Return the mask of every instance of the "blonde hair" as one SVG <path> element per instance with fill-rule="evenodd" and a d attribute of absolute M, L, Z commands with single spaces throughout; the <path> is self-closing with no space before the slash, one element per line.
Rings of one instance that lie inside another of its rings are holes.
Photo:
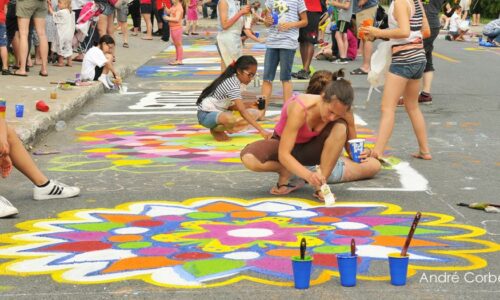
<path fill-rule="evenodd" d="M 72 9 L 71 4 L 71 0 L 57 0 L 59 1 L 57 2 L 62 4 L 64 9 L 67 9 L 71 11 Z"/>

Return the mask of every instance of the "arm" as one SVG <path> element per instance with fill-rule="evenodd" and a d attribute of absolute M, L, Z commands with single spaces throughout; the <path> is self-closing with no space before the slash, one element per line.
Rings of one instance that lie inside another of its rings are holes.
<path fill-rule="evenodd" d="M 399 25 L 399 28 L 389 29 L 380 29 L 372 26 L 362 27 L 359 30 L 365 34 L 366 39 L 373 40 L 374 38 L 393 39 L 398 39 L 405 38 L 409 37 L 410 33 L 410 24 L 409 20 L 410 16 L 410 8 L 406 0 L 395 0 L 394 13 L 395 18 Z"/>
<path fill-rule="evenodd" d="M 170 16 L 164 16 L 164 20 L 166 21 L 175 22 L 181 22 L 182 20 L 182 11 L 178 10 L 177 10 L 174 15 Z M 165 11 L 171 11 L 167 9 L 166 9 Z"/>
<path fill-rule="evenodd" d="M 422 23 L 422 27 L 421 30 L 423 39 L 429 38 L 431 35 L 430 27 L 428 21 L 425 11 L 422 5 L 421 6 L 421 2 L 419 2 L 419 4 L 421 7 L 423 15 Z"/>
<path fill-rule="evenodd" d="M 54 11 L 50 0 L 47 0 L 48 13 L 51 15 L 55 14 L 54 13 Z"/>
<path fill-rule="evenodd" d="M 226 0 L 220 0 L 218 4 L 218 10 L 220 18 L 221 26 L 223 30 L 226 30 L 232 26 L 241 16 L 250 12 L 250 6 L 248 5 L 245 6 L 237 13 L 230 19 L 228 19 L 228 6 Z"/>
<path fill-rule="evenodd" d="M 279 23 L 278 28 L 279 31 L 286 31 L 292 28 L 301 28 L 307 26 L 308 22 L 306 11 L 304 11 L 299 14 L 299 18 L 300 17 L 299 21 L 293 22 L 289 22 Z"/>
<path fill-rule="evenodd" d="M 365 5 L 368 0 L 359 0 L 358 3 L 358 7 L 361 8 Z"/>
<path fill-rule="evenodd" d="M 245 33 L 247 37 L 259 43 L 264 43 L 265 41 L 265 39 L 257 38 L 251 30 L 252 29 L 249 29 L 245 28 L 244 30 L 244 34 Z"/>
<path fill-rule="evenodd" d="M 257 129 L 262 136 L 266 139 L 269 139 L 272 135 L 273 134 L 263 129 L 258 123 L 245 108 L 245 105 L 241 99 L 236 99 L 238 100 L 234 100 L 234 101 L 236 108 L 240 113 L 243 118 L 256 129 Z"/>
<path fill-rule="evenodd" d="M 9 155 L 9 151 L 10 147 L 8 143 L 7 134 L 7 126 L 6 122 L 4 118 L 0 117 L 0 158 L 2 158 Z"/>
<path fill-rule="evenodd" d="M 345 10 L 349 9 L 350 5 L 350 1 L 349 0 L 343 3 L 342 3 L 338 1 L 333 0 L 329 3 L 332 5 L 338 8 L 345 9 Z"/>
<path fill-rule="evenodd" d="M 312 186 L 320 186 L 324 182 L 324 178 L 315 172 L 310 171 L 294 158 L 291 153 L 295 145 L 297 135 L 299 130 L 305 124 L 304 112 L 303 108 L 299 105 L 295 103 L 290 103 L 287 111 L 288 115 L 287 122 L 286 124 L 280 140 L 278 153 L 279 161 L 288 171 L 308 181 Z"/>

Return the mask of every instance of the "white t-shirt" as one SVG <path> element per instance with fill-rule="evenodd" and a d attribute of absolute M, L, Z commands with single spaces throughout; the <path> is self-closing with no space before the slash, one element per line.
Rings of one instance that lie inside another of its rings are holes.
<path fill-rule="evenodd" d="M 239 80 L 236 75 L 234 75 L 224 80 L 221 84 L 217 86 L 213 93 L 209 96 L 203 99 L 199 106 L 198 105 L 198 110 L 209 112 L 213 112 L 226 111 L 231 104 L 231 101 L 242 99 L 241 92 L 241 84 Z"/>
<path fill-rule="evenodd" d="M 81 80 L 94 80 L 95 72 L 95 67 L 102 67 L 106 64 L 107 60 L 105 55 L 101 49 L 95 46 L 88 50 L 84 57 L 82 64 L 81 75 Z"/>
<path fill-rule="evenodd" d="M 458 32 L 459 27 L 461 19 L 459 15 L 456 13 L 454 13 L 450 19 L 449 27 L 449 31 L 452 32 Z"/>

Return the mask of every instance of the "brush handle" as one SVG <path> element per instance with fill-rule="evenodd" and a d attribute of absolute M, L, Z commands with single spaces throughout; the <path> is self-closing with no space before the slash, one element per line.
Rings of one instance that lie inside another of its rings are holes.
<path fill-rule="evenodd" d="M 407 252 L 408 249 L 415 231 L 417 227 L 419 221 L 421 217 L 421 213 L 419 212 L 417 212 L 410 230 L 406 240 L 405 243 L 405 244 L 401 252 L 401 256 L 406 256 Z"/>
<path fill-rule="evenodd" d="M 300 248 L 300 256 L 301 260 L 304 260 L 305 258 L 306 247 L 306 242 L 305 238 L 303 238 L 301 239 Z"/>
<path fill-rule="evenodd" d="M 352 238 L 351 241 L 351 256 L 355 256 L 355 251 L 356 253 L 355 247 L 356 249 L 355 242 L 354 238 Z"/>

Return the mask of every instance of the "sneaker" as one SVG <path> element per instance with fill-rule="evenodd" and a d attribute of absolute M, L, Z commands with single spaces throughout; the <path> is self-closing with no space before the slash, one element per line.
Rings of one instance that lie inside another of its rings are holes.
<path fill-rule="evenodd" d="M 0 196 L 0 218 L 2 218 L 15 215 L 18 214 L 18 210 L 5 198 L 2 196 Z"/>
<path fill-rule="evenodd" d="M 308 72 L 302 69 L 298 73 L 297 71 L 296 78 L 299 79 L 309 79 L 310 77 L 310 71 Z"/>
<path fill-rule="evenodd" d="M 339 58 L 334 61 L 332 62 L 335 64 L 347 64 L 348 62 L 348 60 L 344 58 Z"/>
<path fill-rule="evenodd" d="M 49 184 L 43 187 L 39 187 L 35 186 L 33 190 L 33 196 L 34 200 L 60 199 L 61 198 L 70 198 L 79 195 L 80 191 L 79 187 L 74 187 L 66 185 L 55 180 L 50 180 Z"/>
<path fill-rule="evenodd" d="M 103 74 L 98 78 L 98 82 L 99 80 L 107 89 L 111 89 L 110 85 L 109 84 L 108 78 L 107 78 L 108 76 L 104 74 Z"/>
<path fill-rule="evenodd" d="M 421 104 L 429 105 L 432 104 L 432 98 L 431 94 L 426 93 L 422 92 L 421 92 L 418 99 L 418 102 Z"/>

